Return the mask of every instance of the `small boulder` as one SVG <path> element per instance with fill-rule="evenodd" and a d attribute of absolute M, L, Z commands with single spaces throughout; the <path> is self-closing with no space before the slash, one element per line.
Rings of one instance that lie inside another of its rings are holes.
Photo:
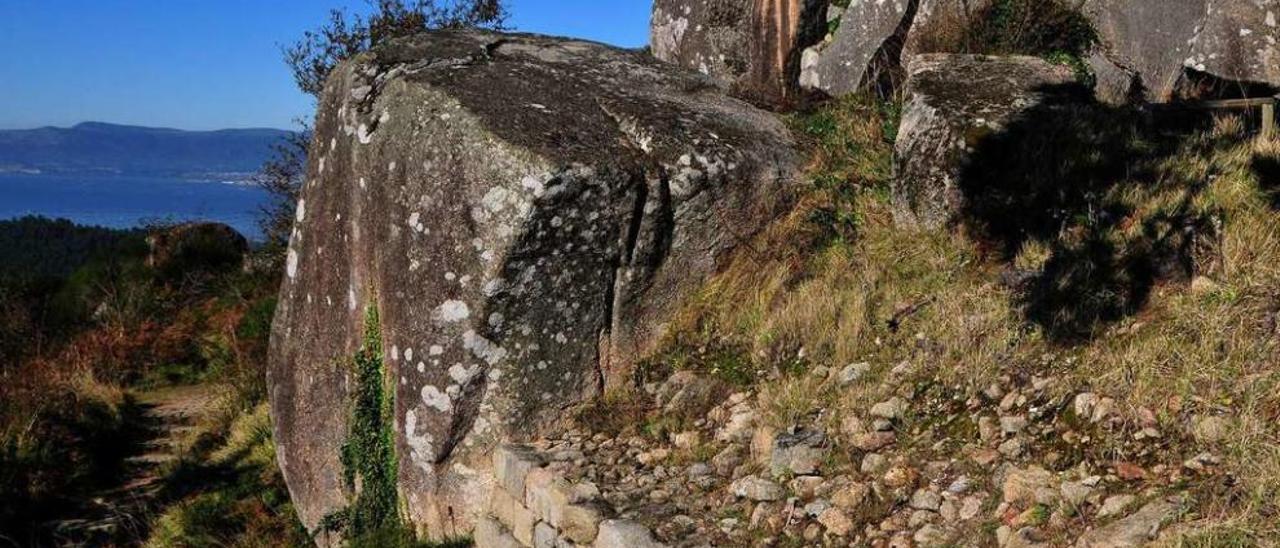
<path fill-rule="evenodd" d="M 1194 421 L 1192 432 L 1196 440 L 1201 443 L 1210 444 L 1216 443 L 1224 440 L 1229 433 L 1231 428 L 1230 421 L 1223 417 L 1214 415 L 1197 417 Z"/>
<path fill-rule="evenodd" d="M 826 528 L 829 534 L 837 536 L 846 536 L 853 530 L 854 524 L 847 514 L 841 510 L 836 508 L 828 508 L 817 517 L 817 521 Z"/>
<path fill-rule="evenodd" d="M 730 492 L 737 497 L 759 502 L 764 502 L 781 500 L 785 495 L 783 488 L 774 482 L 754 476 L 748 476 L 733 482 L 730 487 Z"/>
<path fill-rule="evenodd" d="M 788 474 L 801 475 L 811 475 L 817 473 L 827 453 L 825 446 L 827 438 L 820 431 L 799 429 L 779 435 L 775 438 L 770 458 L 770 471 L 775 478 Z"/>
<path fill-rule="evenodd" d="M 930 227 L 941 227 L 953 222 L 964 208 L 966 200 L 961 179 L 971 154 L 984 138 L 1000 131 L 1030 109 L 1057 101 L 1078 91 L 1074 74 L 1069 68 L 1052 64 L 1039 58 L 1020 56 L 996 57 L 971 55 L 929 54 L 916 56 L 908 65 L 905 106 L 896 143 L 897 175 L 891 188 L 895 219 L 900 223 Z"/>
<path fill-rule="evenodd" d="M 866 363 L 851 364 L 842 369 L 837 375 L 837 380 L 840 386 L 848 386 L 860 380 L 870 372 L 871 368 L 870 364 Z"/>
<path fill-rule="evenodd" d="M 846 510 L 853 510 L 859 508 L 869 496 L 871 489 L 869 485 L 865 483 L 852 483 L 847 486 L 837 491 L 832 495 L 831 500 L 836 507 Z"/>
<path fill-rule="evenodd" d="M 691 371 L 684 370 L 674 373 L 660 386 L 655 396 L 656 404 L 663 409 L 665 415 L 671 416 L 696 418 L 706 414 L 716 403 L 715 399 L 719 394 L 717 383 L 712 379 L 701 376 Z"/>
<path fill-rule="evenodd" d="M 598 532 L 593 545 L 596 548 L 661 548 L 666 546 L 654 539 L 651 532 L 641 524 L 627 520 L 611 519 L 602 521 L 599 525 Z"/>
<path fill-rule="evenodd" d="M 908 403 L 901 398 L 896 396 L 888 400 L 873 405 L 869 411 L 872 416 L 887 420 L 900 420 L 905 414 L 909 407 Z"/>
<path fill-rule="evenodd" d="M 1025 505 L 1035 504 L 1038 500 L 1042 491 L 1053 487 L 1057 478 L 1050 472 L 1037 466 L 1031 466 L 1024 469 L 1011 468 L 1006 475 L 1002 487 L 1002 494 L 1004 502 L 1012 504 Z"/>
<path fill-rule="evenodd" d="M 1123 494 L 1121 495 L 1114 495 L 1106 498 L 1100 508 L 1097 514 L 1099 518 L 1104 518 L 1118 515 L 1130 506 L 1137 498 L 1131 495 Z"/>
<path fill-rule="evenodd" d="M 1075 544 L 1076 548 L 1124 548 L 1142 546 L 1155 539 L 1161 529 L 1176 518 L 1180 512 L 1180 505 L 1173 500 L 1158 500 L 1148 504 L 1135 513 L 1112 524 L 1085 533 Z"/>

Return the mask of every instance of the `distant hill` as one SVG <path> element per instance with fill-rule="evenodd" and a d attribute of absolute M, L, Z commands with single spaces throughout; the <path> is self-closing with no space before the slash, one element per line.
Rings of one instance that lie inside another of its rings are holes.
<path fill-rule="evenodd" d="M 272 145 L 289 135 L 289 131 L 274 129 L 234 129 L 211 131 L 197 131 L 117 125 L 97 122 L 86 122 L 70 128 L 49 127 L 27 130 L 0 130 L 0 172 L 156 176 L 201 179 L 233 179 L 258 170 L 264 161 L 270 157 Z"/>

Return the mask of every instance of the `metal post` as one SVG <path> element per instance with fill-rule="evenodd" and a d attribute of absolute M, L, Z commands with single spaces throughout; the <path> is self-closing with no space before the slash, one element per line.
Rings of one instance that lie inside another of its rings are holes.
<path fill-rule="evenodd" d="M 1263 140 L 1271 140 L 1276 134 L 1276 101 L 1262 105 L 1262 119 L 1261 136 Z"/>

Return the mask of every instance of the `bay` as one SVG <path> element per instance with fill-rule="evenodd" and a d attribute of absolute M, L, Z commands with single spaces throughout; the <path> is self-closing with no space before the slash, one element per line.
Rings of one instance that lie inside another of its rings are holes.
<path fill-rule="evenodd" d="M 35 214 L 52 218 L 66 218 L 78 224 L 114 228 L 130 228 L 153 222 L 215 221 L 225 223 L 254 241 L 262 238 L 258 225 L 261 207 L 270 201 L 268 194 L 256 186 L 234 183 L 123 176 L 82 176 L 7 174 L 0 173 L 0 220 Z"/>

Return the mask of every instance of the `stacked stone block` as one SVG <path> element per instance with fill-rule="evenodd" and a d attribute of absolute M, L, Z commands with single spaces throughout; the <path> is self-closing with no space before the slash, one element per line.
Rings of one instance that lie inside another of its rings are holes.
<path fill-rule="evenodd" d="M 495 450 L 493 457 L 493 485 L 486 512 L 475 527 L 475 543 L 480 548 L 565 548 L 578 546 L 601 548 L 654 548 L 664 546 L 653 539 L 650 531 L 641 524 L 628 520 L 610 519 L 614 511 L 600 499 L 598 488 L 588 483 L 573 483 L 548 464 L 548 460 L 531 447 L 520 445 L 504 445 Z"/>

